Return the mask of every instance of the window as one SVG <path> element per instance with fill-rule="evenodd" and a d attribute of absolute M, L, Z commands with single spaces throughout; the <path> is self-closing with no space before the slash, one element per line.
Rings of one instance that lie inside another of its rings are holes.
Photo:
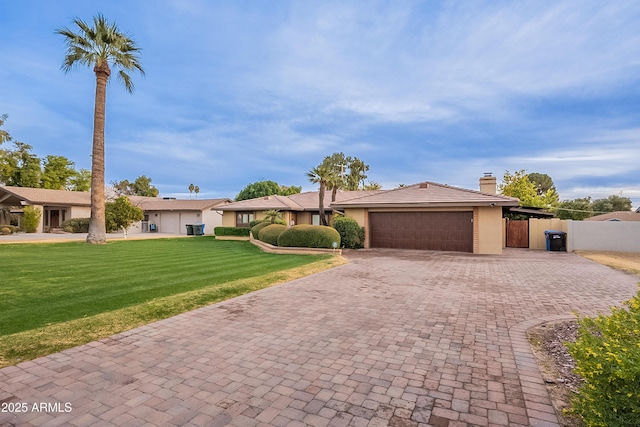
<path fill-rule="evenodd" d="M 236 218 L 236 227 L 249 227 L 249 223 L 254 220 L 254 214 L 252 211 L 251 213 L 247 212 L 238 212 Z"/>
<path fill-rule="evenodd" d="M 312 214 L 311 217 L 311 221 L 312 225 L 320 225 L 320 215 L 318 214 Z"/>

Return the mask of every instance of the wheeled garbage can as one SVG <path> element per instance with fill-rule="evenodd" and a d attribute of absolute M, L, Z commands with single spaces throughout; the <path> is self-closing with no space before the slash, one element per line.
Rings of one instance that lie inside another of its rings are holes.
<path fill-rule="evenodd" d="M 545 233 L 546 243 L 546 247 L 547 251 L 566 251 L 566 232 L 558 230 L 546 230 Z"/>

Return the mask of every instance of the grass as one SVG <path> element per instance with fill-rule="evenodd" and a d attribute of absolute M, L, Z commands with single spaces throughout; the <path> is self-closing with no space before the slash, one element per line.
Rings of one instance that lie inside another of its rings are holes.
<path fill-rule="evenodd" d="M 199 307 L 319 271 L 344 262 L 341 258 L 324 255 L 278 255 L 264 253 L 248 242 L 220 241 L 207 237 L 187 239 L 163 239 L 111 242 L 105 245 L 89 245 L 82 243 L 0 245 L 0 363 L 0 367 L 10 365 L 98 339 Z"/>

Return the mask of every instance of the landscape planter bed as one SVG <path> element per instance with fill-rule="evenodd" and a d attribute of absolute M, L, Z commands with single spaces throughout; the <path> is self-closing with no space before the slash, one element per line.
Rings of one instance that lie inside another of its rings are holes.
<path fill-rule="evenodd" d="M 323 254 L 327 254 L 342 255 L 342 249 L 309 248 L 301 247 L 281 247 L 275 246 L 250 237 L 250 242 L 257 246 L 266 252 L 280 254 L 310 254 L 314 255 Z"/>

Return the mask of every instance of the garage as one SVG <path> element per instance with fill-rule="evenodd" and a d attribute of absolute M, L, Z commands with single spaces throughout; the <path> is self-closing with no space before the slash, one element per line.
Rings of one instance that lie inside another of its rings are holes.
<path fill-rule="evenodd" d="M 473 253 L 473 211 L 453 211 L 449 212 L 369 212 L 370 247 L 379 248 L 389 248 L 445 251 L 468 252 Z"/>

